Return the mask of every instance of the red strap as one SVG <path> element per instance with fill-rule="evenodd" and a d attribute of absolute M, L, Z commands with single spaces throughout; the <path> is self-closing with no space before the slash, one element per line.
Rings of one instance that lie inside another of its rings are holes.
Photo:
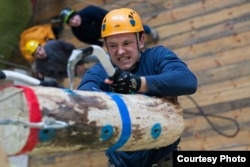
<path fill-rule="evenodd" d="M 32 89 L 26 86 L 14 86 L 21 89 L 23 89 L 24 95 L 25 95 L 28 107 L 29 117 L 29 121 L 34 123 L 35 122 L 40 122 L 42 118 L 42 115 L 39 106 L 38 100 L 36 95 Z M 18 154 L 22 154 L 24 153 L 31 152 L 38 142 L 39 134 L 39 129 L 35 128 L 30 128 L 30 132 L 28 136 L 28 138 L 25 145 L 24 146 L 17 155 Z"/>

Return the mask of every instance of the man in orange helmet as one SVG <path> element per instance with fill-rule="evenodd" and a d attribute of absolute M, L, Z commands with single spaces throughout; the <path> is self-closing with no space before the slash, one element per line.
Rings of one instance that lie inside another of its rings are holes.
<path fill-rule="evenodd" d="M 122 8 L 110 11 L 104 18 L 101 27 L 101 35 L 104 41 L 112 63 L 118 69 L 116 74 L 110 79 L 101 64 L 97 64 L 87 71 L 78 88 L 80 90 L 97 90 L 127 94 L 135 93 L 144 94 L 150 96 L 154 96 L 163 97 L 170 96 L 177 99 L 177 96 L 193 94 L 197 88 L 197 80 L 194 74 L 189 70 L 187 66 L 174 52 L 163 46 L 157 46 L 143 50 L 145 41 L 145 34 L 141 19 L 137 12 L 128 8 Z M 133 151 L 115 151 L 124 145 L 130 136 L 127 133 L 124 137 L 121 133 L 119 142 L 106 151 L 106 154 L 109 160 L 109 167 L 165 167 L 164 163 L 166 158 L 176 149 L 180 139 L 177 139 L 176 141 L 169 145 L 154 149 Z"/>

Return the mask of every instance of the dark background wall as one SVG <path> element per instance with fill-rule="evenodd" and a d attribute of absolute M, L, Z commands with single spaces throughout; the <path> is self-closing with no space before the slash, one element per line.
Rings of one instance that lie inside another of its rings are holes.
<path fill-rule="evenodd" d="M 20 33 L 28 26 L 31 20 L 32 12 L 32 4 L 30 0 L 20 0 L 22 1 L 11 0 L 5 1 L 7 0 L 0 0 L 0 9 L 1 13 L 0 20 L 0 69 L 5 68 L 6 64 L 10 64 L 14 65 L 14 63 L 27 66 L 26 62 L 25 62 L 20 54 L 18 47 Z"/>

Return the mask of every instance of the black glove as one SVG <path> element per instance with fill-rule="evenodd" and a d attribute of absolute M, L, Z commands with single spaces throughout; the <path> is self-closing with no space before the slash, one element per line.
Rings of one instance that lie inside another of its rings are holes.
<path fill-rule="evenodd" d="M 136 75 L 126 71 L 118 70 L 117 69 L 116 73 L 112 79 L 113 81 L 112 85 L 111 83 L 112 91 L 113 91 L 117 93 L 123 93 L 125 94 L 134 93 L 138 92 L 141 86 L 141 81 L 140 76 Z"/>
<path fill-rule="evenodd" d="M 43 80 L 45 81 L 41 81 L 40 85 L 42 86 L 53 87 L 60 87 L 57 82 L 58 81 L 52 80 L 47 81 Z"/>
<path fill-rule="evenodd" d="M 43 79 L 45 78 L 43 73 L 41 72 L 37 72 L 36 74 L 36 78 L 40 80 L 41 81 L 39 85 L 43 86 L 52 87 L 59 87 L 59 86 L 56 80 L 47 80 L 49 81 Z"/>

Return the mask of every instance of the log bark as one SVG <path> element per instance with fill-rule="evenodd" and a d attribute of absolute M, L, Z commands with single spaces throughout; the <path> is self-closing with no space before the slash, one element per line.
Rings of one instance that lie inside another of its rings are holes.
<path fill-rule="evenodd" d="M 159 98 L 136 94 L 137 95 L 130 95 L 102 92 L 85 91 L 53 88 L 47 87 L 33 86 L 35 87 L 22 87 L 17 89 L 30 89 L 36 96 L 40 111 L 35 112 L 41 112 L 41 120 L 53 119 L 65 122 L 69 125 L 67 128 L 59 129 L 41 129 L 37 137 L 38 141 L 31 153 L 60 152 L 61 151 L 85 150 L 94 151 L 115 150 L 130 151 L 154 148 L 165 146 L 171 144 L 181 136 L 184 126 L 182 110 L 178 103 L 177 99 L 172 97 Z M 26 97 L 27 104 L 32 101 Z M 13 89 L 13 87 L 8 89 Z"/>
<path fill-rule="evenodd" d="M 0 161 L 1 167 L 9 167 L 9 162 L 4 150 L 3 149 L 1 142 L 0 144 Z"/>

